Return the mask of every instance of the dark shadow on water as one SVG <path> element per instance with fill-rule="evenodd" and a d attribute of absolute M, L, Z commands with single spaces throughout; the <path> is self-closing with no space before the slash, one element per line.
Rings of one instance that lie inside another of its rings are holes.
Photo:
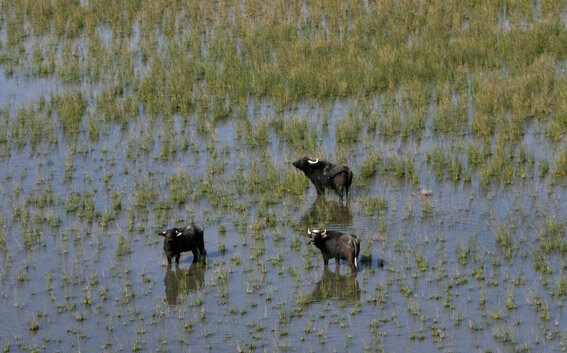
<path fill-rule="evenodd" d="M 176 305 L 190 293 L 198 291 L 203 287 L 205 280 L 206 265 L 201 263 L 194 263 L 188 268 L 181 268 L 178 266 L 168 266 L 166 272 L 164 280 L 166 300 L 169 305 Z"/>
<path fill-rule="evenodd" d="M 384 267 L 386 263 L 385 260 L 379 257 L 376 258 L 376 261 L 374 261 L 373 256 L 361 255 L 360 255 L 359 259 L 360 267 L 363 269 L 369 269 L 373 267 L 381 268 L 385 268 Z"/>
<path fill-rule="evenodd" d="M 332 224 L 350 226 L 353 224 L 353 217 L 349 201 L 342 202 L 331 200 L 332 199 L 327 200 L 324 195 L 319 195 L 308 210 L 301 217 L 298 225 L 303 228 L 313 227 L 319 225 L 323 226 L 328 224 Z"/>
<path fill-rule="evenodd" d="M 359 286 L 358 280 L 356 275 L 349 274 L 347 275 L 341 275 L 338 273 L 333 272 L 325 268 L 321 279 L 317 282 L 313 291 L 312 292 L 308 302 L 311 303 L 326 300 L 335 300 L 350 303 L 356 303 L 360 301 L 361 293 Z"/>
<path fill-rule="evenodd" d="M 211 259 L 218 258 L 230 253 L 232 251 L 228 249 L 223 252 L 216 250 L 210 251 L 207 249 L 206 259 L 199 258 L 196 264 L 198 263 L 202 265 L 203 261 L 207 262 Z M 180 265 L 188 264 L 187 265 L 193 264 L 193 256 L 191 252 L 190 251 L 188 252 L 184 252 L 181 254 L 180 261 Z M 205 247 L 207 244 L 205 239 L 205 241 Z"/>

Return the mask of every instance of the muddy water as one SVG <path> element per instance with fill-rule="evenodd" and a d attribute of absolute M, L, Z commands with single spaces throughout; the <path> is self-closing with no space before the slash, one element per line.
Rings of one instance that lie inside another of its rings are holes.
<path fill-rule="evenodd" d="M 5 240 L 0 257 L 0 335 L 5 351 L 290 351 L 385 352 L 558 351 L 565 349 L 567 316 L 564 306 L 567 295 L 566 260 L 562 252 L 540 252 L 541 235 L 554 226 L 563 227 L 567 197 L 564 183 L 534 174 L 507 184 L 494 183 L 483 189 L 476 174 L 468 181 L 438 180 L 426 156 L 434 147 L 459 155 L 452 138 L 443 138 L 426 129 L 419 138 L 401 139 L 369 134 L 343 150 L 335 142 L 338 122 L 348 114 L 348 100 L 320 106 L 306 103 L 282 113 L 285 119 L 307 117 L 309 127 L 317 131 L 319 152 L 332 161 L 345 154 L 356 176 L 366 156 L 372 152 L 414 161 L 418 183 L 383 172 L 365 181 L 355 179 L 350 200 L 342 203 L 332 194 L 321 200 L 307 183 L 302 193 L 276 194 L 275 190 L 246 189 L 249 168 L 261 167 L 266 158 L 282 177 L 296 172 L 290 163 L 304 153 L 289 146 L 271 129 L 266 149 L 251 145 L 237 135 L 238 121 L 226 120 L 203 131 L 192 117 L 176 117 L 171 124 L 153 124 L 143 117 L 127 126 L 105 126 L 95 141 L 82 134 L 71 142 L 63 136 L 56 145 L 14 147 L 7 142 L 0 160 L 0 230 Z M 345 264 L 324 269 L 321 256 L 307 241 L 304 230 L 311 225 L 350 231 L 360 236 L 365 263 L 353 277 Z M 208 265 L 192 264 L 192 254 L 183 254 L 179 267 L 165 267 L 159 230 L 193 221 L 204 226 Z M 524 135 L 524 146 L 537 157 L 553 155 L 554 149 L 535 128 Z M 30 100 L 17 92 L 29 91 L 23 83 L 2 80 L 2 105 Z M 255 124 L 276 114 L 269 103 L 251 103 L 249 119 Z M 163 148 L 173 138 L 173 152 L 164 156 Z M 432 189 L 432 196 L 422 196 L 420 187 Z M 36 93 L 48 95 L 50 84 Z M 565 242 L 564 228 L 556 237 Z M 172 181 L 182 176 L 181 186 Z M 546 270 L 540 270 L 542 255 Z"/>

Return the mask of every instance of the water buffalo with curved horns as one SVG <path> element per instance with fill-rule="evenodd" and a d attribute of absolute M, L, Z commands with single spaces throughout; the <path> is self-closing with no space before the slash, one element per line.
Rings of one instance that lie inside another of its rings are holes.
<path fill-rule="evenodd" d="M 183 228 L 170 228 L 157 234 L 165 238 L 163 246 L 169 266 L 174 258 L 177 265 L 179 263 L 181 253 L 191 251 L 193 254 L 193 264 L 200 258 L 204 261 L 207 254 L 204 244 L 204 233 L 203 229 L 192 222 L 187 226 Z"/>
<path fill-rule="evenodd" d="M 327 267 L 329 259 L 334 258 L 336 262 L 336 267 L 338 271 L 340 260 L 342 259 L 348 262 L 353 274 L 357 273 L 358 267 L 358 258 L 360 251 L 360 241 L 356 235 L 333 230 L 325 230 L 323 231 L 315 229 L 311 230 L 308 227 L 308 236 L 312 242 L 322 253 L 325 267 Z"/>
<path fill-rule="evenodd" d="M 325 187 L 326 188 L 333 190 L 339 197 L 342 201 L 344 193 L 348 197 L 350 187 L 352 182 L 353 174 L 349 167 L 345 166 L 346 165 L 339 166 L 327 161 L 317 159 L 313 160 L 308 157 L 304 157 L 292 163 L 294 167 L 304 172 L 304 174 L 308 177 L 315 187 L 318 194 L 324 194 Z"/>

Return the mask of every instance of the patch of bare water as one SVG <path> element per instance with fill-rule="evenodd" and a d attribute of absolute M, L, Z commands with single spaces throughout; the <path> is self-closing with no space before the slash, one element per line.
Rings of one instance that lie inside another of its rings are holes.
<path fill-rule="evenodd" d="M 0 106 L 3 107 L 8 108 L 13 114 L 20 106 L 35 102 L 40 97 L 47 97 L 53 92 L 57 92 L 63 90 L 63 86 L 54 79 L 46 78 L 34 78 L 14 76 L 6 77 L 4 68 L 0 65 Z"/>

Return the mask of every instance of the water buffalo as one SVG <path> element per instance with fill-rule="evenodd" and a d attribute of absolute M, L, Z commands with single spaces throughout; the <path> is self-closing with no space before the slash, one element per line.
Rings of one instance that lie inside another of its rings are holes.
<path fill-rule="evenodd" d="M 350 187 L 352 182 L 353 174 L 349 167 L 343 165 L 339 166 L 327 161 L 317 159 L 313 160 L 308 157 L 304 157 L 294 162 L 293 161 L 293 166 L 302 171 L 308 177 L 315 187 L 318 194 L 324 194 L 324 189 L 327 188 L 333 190 L 339 197 L 342 201 L 344 193 L 348 197 Z"/>
<path fill-rule="evenodd" d="M 198 258 L 201 257 L 205 260 L 206 252 L 204 245 L 203 229 L 197 226 L 193 222 L 184 228 L 171 228 L 157 234 L 164 237 L 164 249 L 169 265 L 171 265 L 172 258 L 175 257 L 176 264 L 179 264 L 180 254 L 183 252 L 192 251 L 193 255 L 193 263 L 197 262 Z"/>
<path fill-rule="evenodd" d="M 322 253 L 325 267 L 327 267 L 329 259 L 334 258 L 336 262 L 336 266 L 338 271 L 340 260 L 343 259 L 349 263 L 352 273 L 356 273 L 358 269 L 358 257 L 360 250 L 360 242 L 356 235 L 345 233 L 339 231 L 329 230 L 320 231 L 315 229 L 311 231 L 308 227 L 308 236 L 312 242 Z"/>

